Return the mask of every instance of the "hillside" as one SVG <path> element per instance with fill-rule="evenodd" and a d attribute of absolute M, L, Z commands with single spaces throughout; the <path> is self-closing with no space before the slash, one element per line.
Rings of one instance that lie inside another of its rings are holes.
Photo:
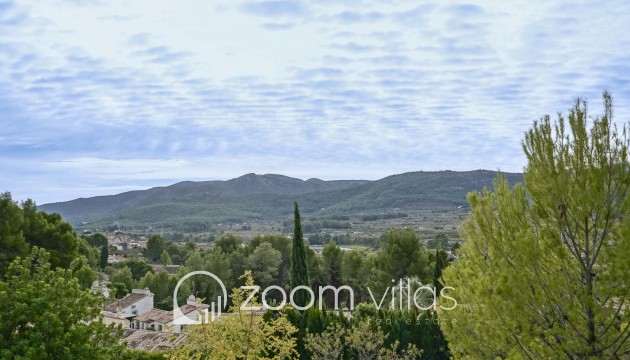
<path fill-rule="evenodd" d="M 127 192 L 115 195 L 76 199 L 71 201 L 41 205 L 40 209 L 49 212 L 58 212 L 69 221 L 80 227 L 85 222 L 85 226 L 100 226 L 118 224 L 129 226 L 144 226 L 175 227 L 184 225 L 194 230 L 207 224 L 222 222 L 241 222 L 255 219 L 272 220 L 284 219 L 292 214 L 292 201 L 299 201 L 303 213 L 311 216 L 326 217 L 375 213 L 395 209 L 447 209 L 467 205 L 465 196 L 468 192 L 482 189 L 491 185 L 497 173 L 493 171 L 478 170 L 466 172 L 443 171 L 435 172 L 413 172 L 390 176 L 376 181 L 352 180 L 325 181 L 317 179 L 302 180 L 280 175 L 262 175 L 248 174 L 228 181 L 182 182 L 170 186 L 152 188 L 147 190 Z M 505 175 L 511 183 L 522 182 L 522 174 L 511 174 Z"/>

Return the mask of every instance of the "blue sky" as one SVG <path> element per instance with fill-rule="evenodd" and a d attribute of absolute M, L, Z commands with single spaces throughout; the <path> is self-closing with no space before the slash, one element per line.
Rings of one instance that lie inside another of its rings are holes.
<path fill-rule="evenodd" d="M 189 180 L 229 179 L 247 173 L 279 173 L 300 178 L 345 179 L 375 179 L 405 171 L 496 169 L 520 172 L 525 164 L 520 145 L 523 134 L 538 117 L 567 110 L 577 96 L 588 98 L 592 113 L 601 111 L 601 92 L 607 88 L 615 98 L 617 122 L 627 121 L 630 110 L 630 5 L 628 1 L 487 1 L 483 2 L 365 1 L 143 1 L 50 1 L 0 2 L 0 189 L 11 191 L 16 199 L 32 198 L 40 203 L 121 192 Z"/>

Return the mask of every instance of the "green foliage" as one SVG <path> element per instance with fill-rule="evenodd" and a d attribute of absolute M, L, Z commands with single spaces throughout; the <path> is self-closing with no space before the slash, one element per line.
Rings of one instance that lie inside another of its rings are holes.
<path fill-rule="evenodd" d="M 233 234 L 229 234 L 223 236 L 216 240 L 214 244 L 216 248 L 220 248 L 222 252 L 226 254 L 230 254 L 240 249 L 242 244 L 242 240 L 234 235 Z"/>
<path fill-rule="evenodd" d="M 123 261 L 115 263 L 111 266 L 116 269 L 121 269 L 126 268 L 130 271 L 132 280 L 138 280 L 147 273 L 154 271 L 152 267 L 144 261 L 139 259 L 131 258 L 132 259 L 127 259 Z"/>
<path fill-rule="evenodd" d="M 91 246 L 99 248 L 103 247 L 108 245 L 108 240 L 106 236 L 100 233 L 96 233 L 86 237 L 87 241 Z"/>
<path fill-rule="evenodd" d="M 233 290 L 231 297 L 232 306 L 230 310 L 231 314 L 222 317 L 220 321 L 215 321 L 207 324 L 191 326 L 184 342 L 170 353 L 170 360 L 196 360 L 209 359 L 226 360 L 249 359 L 295 359 L 297 354 L 294 334 L 297 330 L 285 317 L 281 317 L 265 320 L 254 312 L 241 310 L 241 306 L 247 297 L 247 291 L 238 288 Z M 248 286 L 254 286 L 254 282 L 251 272 L 246 272 L 242 277 Z M 255 299 L 249 305 L 256 306 L 259 302 Z"/>
<path fill-rule="evenodd" d="M 94 281 L 97 279 L 96 271 L 91 268 L 88 264 L 84 263 L 83 265 L 77 268 L 74 272 L 75 277 L 76 277 L 82 289 L 89 289 Z M 79 263 L 81 262 L 76 262 Z"/>
<path fill-rule="evenodd" d="M 84 359 L 87 353 L 91 359 L 111 359 L 124 350 L 119 341 L 120 333 L 98 321 L 93 321 L 99 317 L 103 299 L 89 291 L 82 290 L 71 270 L 57 269 L 53 270 L 50 263 L 50 256 L 47 251 L 34 247 L 30 254 L 23 259 L 17 259 L 10 266 L 7 273 L 6 282 L 0 281 L 0 359 L 31 359 L 35 360 L 54 359 Z"/>
<path fill-rule="evenodd" d="M 167 358 L 163 352 L 157 351 L 133 350 L 126 350 L 120 355 L 122 356 L 115 358 L 122 360 L 163 360 Z"/>
<path fill-rule="evenodd" d="M 29 246 L 23 235 L 23 231 L 24 217 L 22 212 L 18 205 L 13 201 L 10 193 L 6 192 L 0 195 L 0 275 L 5 273 L 9 265 L 16 257 L 24 255 L 28 252 Z"/>
<path fill-rule="evenodd" d="M 311 359 L 320 360 L 336 360 L 346 358 L 361 360 L 375 359 L 414 359 L 419 358 L 422 352 L 413 344 L 409 343 L 405 346 L 400 346 L 399 341 L 388 342 L 387 335 L 376 325 L 367 318 L 352 322 L 351 326 L 344 326 L 339 323 L 334 323 L 328 326 L 325 331 L 318 333 L 309 333 L 305 340 L 305 346 L 309 353 Z"/>
<path fill-rule="evenodd" d="M 362 221 L 374 221 L 379 220 L 390 219 L 405 218 L 409 216 L 407 213 L 395 212 L 391 213 L 376 214 L 368 215 L 362 215 L 361 218 Z"/>
<path fill-rule="evenodd" d="M 433 280 L 432 284 L 434 285 L 436 293 L 439 295 L 443 287 L 441 278 L 443 270 L 448 264 L 448 254 L 443 250 L 436 250 L 435 257 L 435 263 L 434 267 Z"/>
<path fill-rule="evenodd" d="M 164 250 L 161 255 L 160 258 L 161 263 L 164 265 L 172 265 L 173 263 L 170 256 L 166 250 Z"/>
<path fill-rule="evenodd" d="M 278 273 L 280 265 L 282 260 L 282 256 L 280 252 L 274 249 L 270 243 L 265 242 L 258 246 L 247 259 L 247 264 L 253 273 L 253 277 L 256 283 L 265 288 L 273 283 L 275 278 Z"/>
<path fill-rule="evenodd" d="M 482 193 L 471 193 L 468 198 L 471 206 L 470 218 L 462 225 L 463 246 L 457 251 L 461 258 L 443 271 L 444 283 L 457 289 L 454 295 L 462 305 L 451 311 L 442 312 L 447 319 L 443 327 L 455 358 L 530 358 L 617 359 L 627 357 L 630 352 L 630 311 L 628 307 L 630 288 L 630 219 L 630 163 L 628 159 L 629 142 L 626 127 L 620 134 L 612 124 L 612 99 L 604 93 L 605 114 L 599 117 L 589 119 L 585 103 L 578 100 L 566 119 L 561 116 L 553 123 L 547 115 L 527 132 L 523 146 L 528 161 L 525 176 L 525 185 L 516 185 L 511 189 L 504 177 L 497 178 L 493 191 L 486 190 Z"/>
<path fill-rule="evenodd" d="M 99 249 L 101 248 L 96 248 L 90 245 L 86 239 L 82 237 L 78 237 L 78 250 L 79 256 L 84 257 L 87 261 L 90 266 L 96 268 L 99 266 Z"/>
<path fill-rule="evenodd" d="M 35 203 L 29 199 L 21 204 L 24 217 L 24 226 L 23 231 L 25 239 L 31 246 L 35 246 L 46 249 L 50 254 L 50 260 L 52 268 L 59 267 L 67 268 L 70 264 L 78 255 L 79 240 L 72 227 L 66 222 L 62 221 L 61 216 L 55 213 L 49 214 L 37 210 Z"/>
<path fill-rule="evenodd" d="M 280 234 L 266 234 L 264 235 L 258 235 L 250 241 L 247 251 L 250 253 L 258 246 L 263 243 L 270 243 L 274 249 L 280 252 L 281 256 L 281 261 L 276 279 L 275 284 L 282 286 L 286 286 L 289 284 L 291 261 L 292 247 L 292 243 L 291 239 L 284 235 Z M 243 273 L 241 271 L 235 273 Z"/>
<path fill-rule="evenodd" d="M 110 289 L 112 290 L 113 296 L 117 299 L 121 299 L 131 292 L 130 291 L 125 283 L 119 282 L 110 282 Z"/>
<path fill-rule="evenodd" d="M 105 269 L 106 266 L 107 268 L 109 253 L 108 246 L 103 246 L 100 251 L 99 264 L 101 269 Z"/>
<path fill-rule="evenodd" d="M 307 263 L 306 247 L 304 243 L 303 235 L 301 225 L 300 215 L 297 202 L 294 202 L 294 231 L 291 264 L 291 276 L 290 280 L 292 289 L 302 285 L 306 286 L 310 286 L 309 273 Z M 303 306 L 309 302 L 308 293 L 304 290 L 300 290 L 296 292 L 294 299 L 296 305 Z"/>
<path fill-rule="evenodd" d="M 159 261 L 160 257 L 162 253 L 166 248 L 166 243 L 164 239 L 159 235 L 151 235 L 147 241 L 147 247 L 144 249 L 143 254 L 145 258 L 155 262 Z"/>
<path fill-rule="evenodd" d="M 132 272 L 129 267 L 123 266 L 125 267 L 115 269 L 112 273 L 109 278 L 110 283 L 114 284 L 116 283 L 120 283 L 124 285 L 127 293 L 131 292 L 133 284 Z M 116 294 L 120 296 L 120 293 Z"/>
<path fill-rule="evenodd" d="M 251 182 L 245 183 L 231 181 L 178 184 L 161 189 L 154 189 L 46 205 L 43 209 L 50 212 L 58 212 L 71 221 L 88 220 L 91 226 L 109 226 L 114 222 L 122 225 L 144 227 L 150 225 L 158 227 L 169 227 L 179 232 L 206 232 L 212 230 L 210 223 L 242 223 L 247 220 L 262 219 L 285 220 L 290 214 L 289 210 L 295 199 L 303 206 L 302 213 L 329 219 L 348 222 L 348 215 L 360 216 L 371 213 L 380 213 L 388 209 L 396 214 L 397 208 L 418 207 L 433 209 L 451 209 L 457 206 L 466 206 L 465 197 L 467 193 L 490 185 L 497 172 L 480 170 L 465 172 L 442 171 L 436 172 L 412 172 L 387 177 L 377 181 L 328 181 L 317 184 L 290 178 L 291 185 L 287 185 L 286 180 L 259 176 Z M 522 181 L 522 174 L 505 174 L 511 182 Z"/>
<path fill-rule="evenodd" d="M 408 228 L 404 229 L 393 229 L 384 234 L 381 246 L 371 265 L 373 271 L 373 275 L 370 281 L 371 286 L 380 293 L 392 283 L 392 278 L 396 281 L 407 278 L 418 278 L 425 283 L 429 283 L 431 272 L 428 268 L 428 255 L 426 250 L 422 246 L 419 237 L 413 229 Z"/>
<path fill-rule="evenodd" d="M 444 234 L 437 234 L 434 239 L 429 240 L 427 243 L 427 248 L 432 249 L 440 248 L 443 249 L 448 249 L 449 247 L 449 242 L 448 237 Z"/>
<path fill-rule="evenodd" d="M 148 288 L 154 295 L 154 307 L 165 310 L 172 310 L 173 302 L 172 296 L 178 279 L 164 271 L 160 272 L 154 273 L 148 272 L 139 282 L 138 287 L 143 289 Z M 180 290 L 180 293 L 184 293 L 184 290 Z"/>

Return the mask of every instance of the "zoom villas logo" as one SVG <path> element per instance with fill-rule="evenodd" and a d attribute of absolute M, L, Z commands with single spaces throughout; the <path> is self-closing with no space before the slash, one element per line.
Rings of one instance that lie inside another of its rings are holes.
<path fill-rule="evenodd" d="M 227 303 L 227 291 L 223 282 L 215 274 L 205 271 L 194 271 L 185 275 L 178 281 L 173 294 L 173 323 L 183 325 L 207 323 L 213 321 L 221 315 Z M 354 310 L 354 290 L 346 285 L 335 287 L 330 285 L 320 286 L 317 296 L 310 287 L 302 285 L 292 289 L 288 296 L 284 289 L 275 284 L 264 289 L 261 294 L 262 306 L 250 306 L 251 301 L 262 289 L 258 286 L 243 286 L 239 288 L 250 291 L 249 295 L 241 306 L 241 310 L 250 311 L 279 310 L 285 307 L 288 303 L 294 308 L 300 310 L 306 310 L 314 306 L 318 299 L 319 310 L 323 310 L 324 296 L 327 291 L 331 291 L 334 295 L 334 310 L 339 310 L 339 295 L 343 290 L 348 294 L 349 304 L 349 310 Z M 410 279 L 400 279 L 398 283 L 393 279 L 393 286 L 387 287 L 379 301 L 368 286 L 367 290 L 376 308 L 380 310 L 383 306 L 388 304 L 390 309 L 410 310 L 414 307 L 422 311 L 439 309 L 449 311 L 455 309 L 458 304 L 456 300 L 448 295 L 449 291 L 456 289 L 446 286 L 438 293 L 436 288 L 428 285 L 422 285 L 419 281 Z M 201 315 L 194 312 L 187 314 L 197 314 L 196 318 L 190 317 L 184 314 L 178 305 L 177 298 L 180 285 L 187 279 L 195 275 L 201 275 L 208 276 L 218 283 L 222 290 L 222 296 L 218 296 L 215 301 L 211 302 L 210 306 L 203 309 Z M 294 300 L 295 294 L 299 291 L 305 291 L 309 293 L 310 302 L 304 306 L 297 305 Z M 282 300 L 279 304 L 272 306 L 267 301 L 267 294 L 272 291 L 276 291 L 280 293 Z M 439 305 L 437 301 L 438 295 L 447 302 L 450 306 Z"/>

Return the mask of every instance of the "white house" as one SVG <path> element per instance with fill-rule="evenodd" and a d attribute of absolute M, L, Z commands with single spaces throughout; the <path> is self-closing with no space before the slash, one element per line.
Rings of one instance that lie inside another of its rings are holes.
<path fill-rule="evenodd" d="M 107 299 L 109 298 L 110 294 L 110 292 L 107 286 L 105 285 L 100 285 L 99 281 L 97 280 L 95 281 L 94 281 L 91 287 L 91 291 L 95 293 L 97 293 L 102 292 L 103 296 Z"/>
<path fill-rule="evenodd" d="M 126 259 L 124 258 L 119 256 L 113 255 L 109 255 L 107 261 L 108 264 L 111 264 L 123 261 Z"/>
<path fill-rule="evenodd" d="M 134 318 L 129 325 L 130 329 L 150 330 L 177 333 L 181 332 L 183 325 L 178 324 L 174 324 L 173 312 L 159 309 L 151 309 L 151 310 Z M 200 304 L 196 302 L 195 298 L 191 295 L 188 299 L 186 304 L 179 307 L 180 311 L 187 317 L 197 321 L 200 315 L 204 316 L 204 309 L 208 309 L 208 304 Z"/>
<path fill-rule="evenodd" d="M 154 295 L 149 289 L 145 288 L 146 289 L 132 289 L 132 292 L 121 299 L 108 302 L 104 307 L 104 311 L 112 313 L 120 313 L 123 317 L 128 318 L 144 314 L 152 309 L 154 304 L 153 299 Z"/>

